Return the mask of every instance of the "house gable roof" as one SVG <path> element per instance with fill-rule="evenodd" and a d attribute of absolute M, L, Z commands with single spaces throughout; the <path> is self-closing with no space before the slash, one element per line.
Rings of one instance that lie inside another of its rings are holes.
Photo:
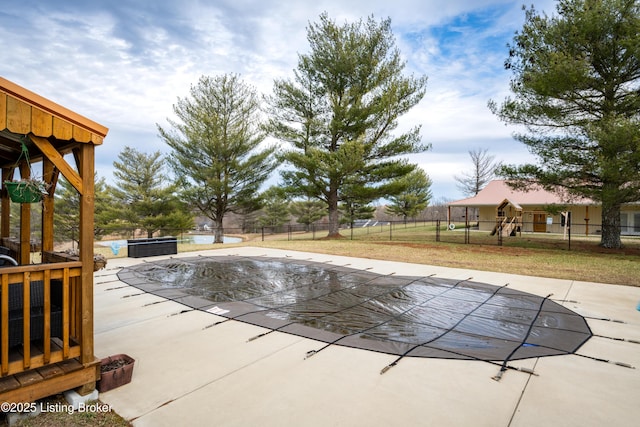
<path fill-rule="evenodd" d="M 506 180 L 493 180 L 474 197 L 464 199 L 449 203 L 449 206 L 462 206 L 469 207 L 492 206 L 497 206 L 507 199 L 513 204 L 521 206 L 560 204 L 587 205 L 596 204 L 592 200 L 582 198 L 569 200 L 568 197 L 563 197 L 559 194 L 550 192 L 535 184 L 527 191 L 514 190 L 508 185 Z"/>

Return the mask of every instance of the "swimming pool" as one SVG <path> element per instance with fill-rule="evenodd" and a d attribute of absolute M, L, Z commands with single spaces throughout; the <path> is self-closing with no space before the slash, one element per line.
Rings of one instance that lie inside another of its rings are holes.
<path fill-rule="evenodd" d="M 185 235 L 177 238 L 178 243 L 207 244 L 214 244 L 214 235 Z M 118 255 L 120 249 L 128 246 L 128 242 L 125 238 L 119 240 L 113 240 L 97 241 L 96 243 L 101 246 L 110 247 L 114 255 Z M 242 238 L 227 236 L 223 236 L 223 244 L 238 243 L 242 242 Z"/>
<path fill-rule="evenodd" d="M 500 286 L 470 281 L 428 276 L 381 275 L 373 272 L 315 262 L 283 258 L 207 257 L 201 256 L 148 262 L 123 269 L 118 275 L 120 280 L 151 293 L 183 303 L 193 308 L 266 328 L 309 338 L 331 345 L 340 345 L 405 356 L 494 361 L 502 361 L 573 353 L 591 337 L 591 330 L 583 317 L 546 297 L 539 296 Z"/>

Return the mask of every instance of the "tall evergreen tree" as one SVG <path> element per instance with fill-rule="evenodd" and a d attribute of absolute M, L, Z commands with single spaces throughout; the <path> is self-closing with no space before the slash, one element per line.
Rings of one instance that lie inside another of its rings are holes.
<path fill-rule="evenodd" d="M 140 152 L 133 148 L 127 146 L 118 156 L 118 160 L 114 162 L 114 176 L 116 180 L 115 186 L 110 189 L 115 202 L 111 209 L 112 225 L 119 227 L 127 227 L 134 230 L 141 229 L 150 237 L 155 233 L 159 231 L 164 234 L 181 232 L 193 228 L 193 215 L 188 205 L 184 204 L 177 194 L 177 188 L 169 179 L 165 172 L 164 162 L 159 151 L 149 154 Z"/>
<path fill-rule="evenodd" d="M 54 197 L 54 235 L 58 241 L 72 241 L 78 244 L 79 234 L 80 218 L 79 214 L 80 206 L 80 196 L 76 189 L 62 176 L 60 176 Z M 109 217 L 107 213 L 113 204 L 109 190 L 104 178 L 97 178 L 96 174 L 94 193 L 94 235 L 96 239 L 101 239 L 108 231 L 108 227 Z"/>
<path fill-rule="evenodd" d="M 326 204 L 318 200 L 309 199 L 305 200 L 297 200 L 292 202 L 289 207 L 291 213 L 299 224 L 304 224 L 306 227 L 307 232 L 311 224 L 319 220 L 327 214 L 326 208 Z"/>
<path fill-rule="evenodd" d="M 269 98 L 271 116 L 270 128 L 274 136 L 291 144 L 281 157 L 291 168 L 282 171 L 283 180 L 295 195 L 320 199 L 327 205 L 329 218 L 329 236 L 339 236 L 339 203 L 346 200 L 344 189 L 346 183 L 349 187 L 349 196 L 368 201 L 398 193 L 397 178 L 411 172 L 415 166 L 403 159 L 403 155 L 425 151 L 430 147 L 420 144 L 419 126 L 398 135 L 393 135 L 399 118 L 417 104 L 424 97 L 426 77 L 407 77 L 402 74 L 405 66 L 392 34 L 390 20 L 375 21 L 373 17 L 350 24 L 337 25 L 325 14 L 320 15 L 320 21 L 309 26 L 306 34 L 312 51 L 308 54 L 301 55 L 292 80 L 275 80 L 273 96 Z"/>
<path fill-rule="evenodd" d="M 261 226 L 278 227 L 289 221 L 289 203 L 286 192 L 283 188 L 276 186 L 271 186 L 261 194 L 262 202 L 262 213 L 258 220 Z"/>
<path fill-rule="evenodd" d="M 387 212 L 393 215 L 401 216 L 405 222 L 410 218 L 414 218 L 427 207 L 429 200 L 433 197 L 430 189 L 432 182 L 428 175 L 420 168 L 416 168 L 414 171 L 401 178 L 406 189 L 398 195 L 390 197 L 390 203 L 387 207 Z"/>
<path fill-rule="evenodd" d="M 513 73 L 511 87 L 514 97 L 509 97 L 500 105 L 490 101 L 489 106 L 504 122 L 526 126 L 527 133 L 515 136 L 540 159 L 538 164 L 503 167 L 501 173 L 525 186 L 533 180 L 549 190 L 560 190 L 572 196 L 587 197 L 602 203 L 602 223 L 601 246 L 609 248 L 621 248 L 620 210 L 621 204 L 640 200 L 640 2 L 636 0 L 559 0 L 554 16 L 541 15 L 533 7 L 526 10 L 526 20 L 522 30 L 515 37 L 505 64 Z"/>
<path fill-rule="evenodd" d="M 341 213 L 340 223 L 349 224 L 351 228 L 353 228 L 355 221 L 374 218 L 375 214 L 376 208 L 365 201 L 354 199 L 347 199 L 340 204 L 339 209 Z"/>
<path fill-rule="evenodd" d="M 172 129 L 165 130 L 158 125 L 160 136 L 172 149 L 169 161 L 180 180 L 183 189 L 182 193 L 187 201 L 215 223 L 215 243 L 223 243 L 223 220 L 226 213 L 233 212 L 246 214 L 260 208 L 258 190 L 276 166 L 274 155 L 275 147 L 259 149 L 266 135 L 261 131 L 259 122 L 260 102 L 255 90 L 241 81 L 237 75 L 224 75 L 213 78 L 202 76 L 197 85 L 191 87 L 189 98 L 179 98 L 173 109 L 179 121 L 169 120 Z"/>

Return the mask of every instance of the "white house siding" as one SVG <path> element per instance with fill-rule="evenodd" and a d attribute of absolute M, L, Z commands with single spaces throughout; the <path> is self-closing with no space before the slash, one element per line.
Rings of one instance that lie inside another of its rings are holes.
<path fill-rule="evenodd" d="M 587 207 L 579 205 L 567 206 L 567 210 L 571 212 L 572 221 L 571 233 L 585 235 L 588 230 L 588 235 L 596 235 L 601 233 L 601 220 L 602 210 L 600 206 L 588 206 L 588 222 L 587 219 Z M 546 223 L 546 232 L 551 233 L 564 233 L 560 214 L 552 215 L 545 212 L 544 206 L 522 206 L 523 210 L 522 220 L 523 224 L 522 232 L 533 232 L 533 222 L 534 214 L 545 214 L 546 218 L 551 218 L 551 224 Z M 623 206 L 621 213 L 621 235 L 640 235 L 640 206 L 631 205 L 629 206 Z M 496 216 L 496 206 L 481 206 L 479 209 L 479 230 L 491 232 L 495 226 Z"/>
<path fill-rule="evenodd" d="M 448 208 L 457 207 L 478 208 L 479 230 L 491 232 L 496 224 L 497 208 L 507 201 L 504 215 L 511 217 L 516 215 L 516 207 L 522 208 L 522 232 L 534 232 L 534 219 L 538 218 L 538 223 L 544 223 L 537 232 L 564 233 L 560 214 L 550 215 L 545 212 L 549 206 L 566 206 L 566 210 L 571 212 L 572 219 L 571 234 L 596 235 L 601 233 L 602 210 L 600 204 L 593 200 L 585 198 L 575 199 L 571 202 L 567 202 L 568 198 L 563 197 L 558 193 L 552 193 L 534 185 L 526 191 L 513 190 L 505 180 L 493 180 L 475 196 L 450 203 Z M 623 205 L 621 209 L 621 235 L 640 235 L 640 202 Z M 471 223 L 475 218 L 470 218 Z"/>

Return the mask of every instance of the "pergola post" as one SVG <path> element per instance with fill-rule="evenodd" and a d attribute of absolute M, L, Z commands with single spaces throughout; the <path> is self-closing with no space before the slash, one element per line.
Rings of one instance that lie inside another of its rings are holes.
<path fill-rule="evenodd" d="M 2 168 L 2 195 L 0 205 L 0 238 L 10 238 L 10 213 L 11 203 L 4 185 L 4 181 L 9 181 L 13 179 L 14 172 L 14 168 Z"/>
<path fill-rule="evenodd" d="M 94 362 L 93 307 L 93 265 L 94 221 L 94 165 L 95 157 L 94 144 L 83 144 L 78 151 L 78 169 L 80 173 L 82 184 L 82 191 L 80 195 L 80 219 L 79 242 L 79 258 L 82 263 L 81 286 L 81 349 L 81 361 L 84 365 Z M 86 385 L 82 388 L 88 393 L 92 389 L 91 385 Z"/>

